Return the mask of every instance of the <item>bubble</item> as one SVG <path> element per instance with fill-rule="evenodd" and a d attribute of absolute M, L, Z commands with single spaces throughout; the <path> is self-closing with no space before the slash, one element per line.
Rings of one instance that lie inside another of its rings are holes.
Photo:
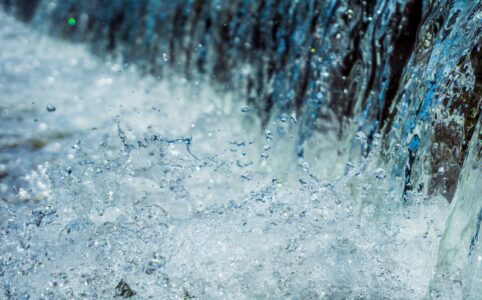
<path fill-rule="evenodd" d="M 50 112 L 54 112 L 56 111 L 56 107 L 52 105 L 48 105 L 46 108 L 47 111 Z"/>

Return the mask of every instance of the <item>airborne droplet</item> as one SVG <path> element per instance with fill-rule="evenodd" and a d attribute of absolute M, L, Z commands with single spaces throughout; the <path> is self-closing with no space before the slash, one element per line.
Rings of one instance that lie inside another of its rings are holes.
<path fill-rule="evenodd" d="M 46 109 L 48 112 L 52 112 L 56 111 L 56 107 L 52 105 L 48 105 L 46 108 Z"/>

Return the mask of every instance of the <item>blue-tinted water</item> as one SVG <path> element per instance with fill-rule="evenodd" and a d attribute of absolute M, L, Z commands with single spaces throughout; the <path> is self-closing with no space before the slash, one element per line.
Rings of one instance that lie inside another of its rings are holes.
<path fill-rule="evenodd" d="M 337 1 L 281 1 L 199 2 L 125 1 L 96 6 L 95 1 L 41 1 L 30 17 L 23 14 L 20 3 L 10 12 L 31 20 L 27 26 L 2 13 L 0 17 L 0 196 L 0 284 L 4 298 L 97 298 L 124 297 L 176 299 L 283 299 L 405 299 L 409 298 L 476 299 L 480 293 L 481 253 L 479 242 L 480 208 L 480 74 L 481 4 L 477 1 L 449 1 L 441 4 L 404 1 L 349 2 Z M 70 44 L 57 38 L 66 37 L 80 43 Z"/>

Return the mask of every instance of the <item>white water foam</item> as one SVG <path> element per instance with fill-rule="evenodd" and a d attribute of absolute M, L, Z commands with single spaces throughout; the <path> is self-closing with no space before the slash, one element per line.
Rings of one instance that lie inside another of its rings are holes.
<path fill-rule="evenodd" d="M 411 205 L 404 205 L 388 187 L 388 180 L 372 156 L 352 168 L 348 175 L 321 180 L 319 174 L 331 173 L 269 148 L 277 142 L 277 134 L 262 131 L 255 115 L 233 96 L 216 93 L 206 83 L 188 82 L 178 78 L 160 80 L 141 76 L 131 67 L 113 62 L 103 63 L 80 45 L 70 45 L 35 33 L 5 15 L 0 15 L 0 107 L 0 170 L 2 177 L 0 212 L 0 284 L 3 298 L 63 299 L 124 297 L 166 299 L 400 299 L 420 299 L 426 296 L 448 208 L 445 200 L 412 195 Z"/>

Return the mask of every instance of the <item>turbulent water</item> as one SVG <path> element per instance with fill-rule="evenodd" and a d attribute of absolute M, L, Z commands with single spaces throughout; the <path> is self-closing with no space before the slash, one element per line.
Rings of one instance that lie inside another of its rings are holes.
<path fill-rule="evenodd" d="M 348 8 L 343 1 L 279 1 L 243 1 L 228 3 L 189 1 L 115 1 L 96 10 L 95 1 L 32 1 L 28 10 L 21 9 L 27 2 L 19 0 L 12 13 L 32 22 L 28 26 L 0 12 L 0 298 L 13 299 L 131 298 L 146 299 L 478 299 L 482 288 L 482 250 L 478 240 L 482 216 L 480 106 L 480 52 L 481 4 L 477 1 L 449 1 L 445 4 L 410 1 L 375 1 L 371 4 L 354 2 Z M 72 44 L 46 36 L 45 31 L 86 43 Z M 4 6 L 12 11 L 12 2 L 3 0 Z"/>

